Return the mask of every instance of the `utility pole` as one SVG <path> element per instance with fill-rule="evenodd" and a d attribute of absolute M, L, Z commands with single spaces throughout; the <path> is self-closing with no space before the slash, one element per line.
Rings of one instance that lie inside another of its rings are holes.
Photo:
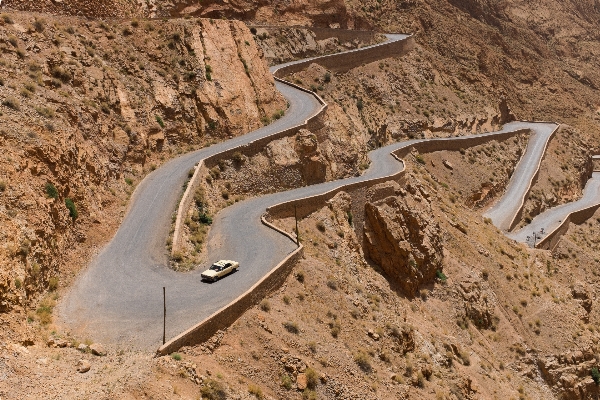
<path fill-rule="evenodd" d="M 300 240 L 299 231 L 298 222 L 297 211 L 297 207 L 298 206 L 294 205 L 295 214 L 296 232 L 297 238 L 297 242 L 298 248 L 300 245 Z"/>
<path fill-rule="evenodd" d="M 165 344 L 166 324 L 166 296 L 165 287 L 163 287 L 163 341 L 163 345 Z"/>

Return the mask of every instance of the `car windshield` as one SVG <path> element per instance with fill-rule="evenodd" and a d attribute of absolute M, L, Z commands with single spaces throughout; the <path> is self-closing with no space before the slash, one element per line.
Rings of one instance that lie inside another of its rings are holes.
<path fill-rule="evenodd" d="M 213 264 L 210 268 L 210 270 L 219 271 L 222 269 L 222 266 L 215 264 Z"/>

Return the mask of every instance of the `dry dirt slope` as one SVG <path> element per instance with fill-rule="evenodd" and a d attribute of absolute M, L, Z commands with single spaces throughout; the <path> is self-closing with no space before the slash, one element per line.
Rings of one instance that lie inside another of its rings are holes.
<path fill-rule="evenodd" d="M 32 306 L 38 294 L 68 282 L 85 263 L 87 255 L 109 238 L 121 219 L 126 201 L 134 186 L 149 171 L 180 152 L 247 132 L 262 125 L 261 119 L 285 109 L 287 103 L 275 89 L 274 82 L 248 29 L 239 22 L 199 20 L 185 20 L 109 23 L 20 13 L 0 16 L 0 142 L 0 203 L 3 245 L 0 249 L 0 311 Z"/>

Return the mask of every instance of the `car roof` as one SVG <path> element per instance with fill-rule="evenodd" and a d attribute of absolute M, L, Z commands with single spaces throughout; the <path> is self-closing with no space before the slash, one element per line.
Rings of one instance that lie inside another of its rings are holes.
<path fill-rule="evenodd" d="M 211 265 L 216 265 L 223 266 L 228 263 L 234 263 L 234 261 L 228 260 L 220 260 L 216 262 Z"/>

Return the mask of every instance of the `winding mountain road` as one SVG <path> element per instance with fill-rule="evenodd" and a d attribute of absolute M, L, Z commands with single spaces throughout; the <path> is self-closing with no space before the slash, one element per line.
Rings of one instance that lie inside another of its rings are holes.
<path fill-rule="evenodd" d="M 189 273 L 178 273 L 168 268 L 168 256 L 165 245 L 171 223 L 171 216 L 176 207 L 188 170 L 204 158 L 300 124 L 315 113 L 321 106 L 313 95 L 279 82 L 276 87 L 288 99 L 290 106 L 283 118 L 270 125 L 248 134 L 174 159 L 148 175 L 138 186 L 131 200 L 130 208 L 121 226 L 112 240 L 80 275 L 58 306 L 58 322 L 80 335 L 96 340 L 144 350 L 153 350 L 160 344 L 162 336 L 162 287 L 166 286 L 167 300 L 167 338 L 173 337 L 212 314 L 249 289 L 296 247 L 290 239 L 260 223 L 260 217 L 268 207 L 282 202 L 323 193 L 347 184 L 390 175 L 402 171 L 405 166 L 390 153 L 403 147 L 410 146 L 420 140 L 399 143 L 380 148 L 369 153 L 371 166 L 362 176 L 305 187 L 251 199 L 233 205 L 216 214 L 208 239 L 208 260 L 212 261 L 224 258 L 240 261 L 240 270 L 228 278 L 212 284 L 202 283 L 200 277 L 201 267 Z M 516 122 L 506 125 L 502 131 L 484 134 L 491 136 L 501 133 L 525 128 L 533 130 L 532 141 L 517 167 L 505 195 L 488 213 L 500 228 L 515 216 L 515 205 L 525 197 L 530 178 L 534 175 L 555 125 Z M 402 40 L 406 35 L 389 35 L 389 40 Z M 464 136 L 444 140 L 464 140 Z"/>

